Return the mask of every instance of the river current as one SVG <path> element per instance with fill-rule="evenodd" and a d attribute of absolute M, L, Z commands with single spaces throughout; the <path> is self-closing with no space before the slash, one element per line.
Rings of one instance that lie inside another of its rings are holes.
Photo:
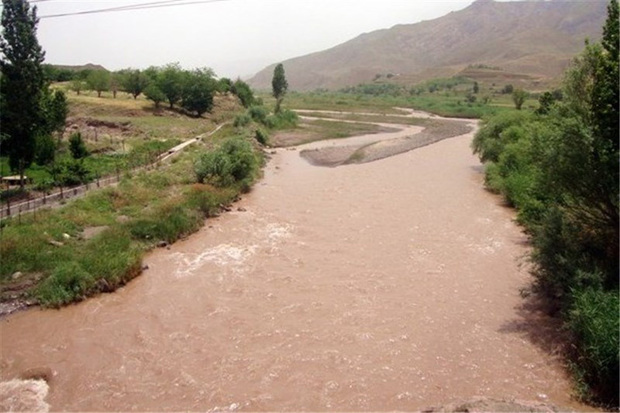
<path fill-rule="evenodd" d="M 483 188 L 481 166 L 469 147 L 472 133 L 374 162 L 333 168 L 314 167 L 300 157 L 298 149 L 278 149 L 266 167 L 264 179 L 228 213 L 211 220 L 197 233 L 167 249 L 155 250 L 144 259 L 149 269 L 123 289 L 59 310 L 29 310 L 1 320 L 1 379 L 9 380 L 32 368 L 51 370 L 47 401 L 53 410 L 88 411 L 179 411 L 183 410 L 300 411 L 409 411 L 476 396 L 543 401 L 575 409 L 568 376 L 537 330 L 544 316 L 526 307 L 519 291 L 531 282 L 526 263 L 527 238 L 513 221 L 515 213 Z"/>

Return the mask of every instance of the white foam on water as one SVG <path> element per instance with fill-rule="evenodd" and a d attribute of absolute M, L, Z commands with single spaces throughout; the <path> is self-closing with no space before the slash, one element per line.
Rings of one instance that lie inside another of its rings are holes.
<path fill-rule="evenodd" d="M 256 244 L 245 247 L 228 244 L 221 244 L 208 249 L 199 254 L 186 254 L 178 253 L 174 255 L 178 263 L 176 274 L 179 278 L 190 275 L 207 263 L 212 263 L 220 267 L 226 267 L 233 266 L 238 267 L 244 264 L 251 256 L 255 254 L 257 248 Z"/>
<path fill-rule="evenodd" d="M 16 379 L 11 381 L 0 382 L 0 411 L 7 412 L 49 412 L 50 406 L 45 402 L 49 389 L 47 382 L 43 380 L 20 380 Z"/>

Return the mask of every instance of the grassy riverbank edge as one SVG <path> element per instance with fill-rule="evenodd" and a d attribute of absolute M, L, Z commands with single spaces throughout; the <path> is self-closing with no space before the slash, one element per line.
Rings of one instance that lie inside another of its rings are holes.
<path fill-rule="evenodd" d="M 196 183 L 195 161 L 206 148 L 192 148 L 169 164 L 155 170 L 139 172 L 133 175 L 126 174 L 118 185 L 94 191 L 59 208 L 42 210 L 13 219 L 3 221 L 0 250 L 0 316 L 33 305 L 56 308 L 83 300 L 100 293 L 112 292 L 142 273 L 142 257 L 150 250 L 170 244 L 199 230 L 208 218 L 216 216 L 225 210 L 253 185 L 259 177 L 263 154 L 255 144 L 253 154 L 257 159 L 248 178 L 218 186 L 207 183 Z"/>

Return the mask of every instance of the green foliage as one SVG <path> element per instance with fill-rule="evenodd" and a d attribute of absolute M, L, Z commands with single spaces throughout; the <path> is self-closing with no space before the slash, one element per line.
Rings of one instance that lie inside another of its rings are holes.
<path fill-rule="evenodd" d="M 263 124 L 265 124 L 267 118 L 269 114 L 267 109 L 263 106 L 261 106 L 256 105 L 250 107 L 247 112 L 253 121 Z"/>
<path fill-rule="evenodd" d="M 109 90 L 110 86 L 110 73 L 105 70 L 93 70 L 88 76 L 86 80 L 88 87 L 92 90 L 97 92 L 98 97 L 101 97 L 101 92 Z"/>
<path fill-rule="evenodd" d="M 2 151 L 9 156 L 10 166 L 22 177 L 25 169 L 33 162 L 35 154 L 35 138 L 40 133 L 39 129 L 47 123 L 41 115 L 40 107 L 43 93 L 47 87 L 43 67 L 44 53 L 38 42 L 36 34 L 38 20 L 35 9 L 23 0 L 3 0 L 1 21 L 3 32 L 0 41 L 0 101 L 0 123 L 2 127 Z"/>
<path fill-rule="evenodd" d="M 575 294 L 572 300 L 574 304 L 568 316 L 568 325 L 576 339 L 576 361 L 579 375 L 592 394 L 598 395 L 599 400 L 606 400 L 608 406 L 618 406 L 618 381 L 620 360 L 619 359 L 619 345 L 618 332 L 620 328 L 618 315 L 620 310 L 619 298 L 617 292 L 605 292 L 594 289 L 586 289 Z"/>
<path fill-rule="evenodd" d="M 521 89 L 515 89 L 512 94 L 512 98 L 514 103 L 517 110 L 521 110 L 522 107 L 526 99 L 528 98 L 529 94 L 525 91 Z"/>
<path fill-rule="evenodd" d="M 269 134 L 264 130 L 259 128 L 255 131 L 255 135 L 254 136 L 257 141 L 258 142 L 262 145 L 267 145 L 269 141 Z"/>
<path fill-rule="evenodd" d="M 147 99 L 153 101 L 156 108 L 160 108 L 160 103 L 166 100 L 166 96 L 164 94 L 155 83 L 151 83 L 145 88 L 144 93 Z"/>
<path fill-rule="evenodd" d="M 193 211 L 175 203 L 169 203 L 158 209 L 149 216 L 137 219 L 128 224 L 128 228 L 133 238 L 141 240 L 164 241 L 171 243 L 183 236 L 195 231 L 201 223 L 201 217 Z"/>
<path fill-rule="evenodd" d="M 297 114 L 293 111 L 289 110 L 281 110 L 281 111 L 273 115 L 268 116 L 265 120 L 264 125 L 271 129 L 286 129 L 293 128 L 297 125 L 299 118 Z"/>
<path fill-rule="evenodd" d="M 231 86 L 230 90 L 233 94 L 237 96 L 245 108 L 249 108 L 256 103 L 255 97 L 249 85 L 238 78 Z"/>
<path fill-rule="evenodd" d="M 138 69 L 129 69 L 120 72 L 120 84 L 122 89 L 126 92 L 131 94 L 135 99 L 146 90 L 150 83 L 150 79 L 148 77 L 145 73 Z M 163 99 L 159 100 L 163 102 Z"/>
<path fill-rule="evenodd" d="M 43 283 L 38 287 L 36 294 L 41 304 L 45 307 L 59 307 L 76 301 L 80 301 L 93 289 L 95 282 L 92 275 L 88 272 L 78 263 L 70 260 L 69 262 L 61 263 Z"/>
<path fill-rule="evenodd" d="M 244 127 L 248 125 L 252 122 L 252 119 L 248 114 L 244 113 L 243 114 L 237 115 L 234 120 L 233 122 L 233 126 L 237 128 Z"/>
<path fill-rule="evenodd" d="M 189 112 L 193 113 L 198 117 L 212 109 L 213 105 L 213 94 L 215 93 L 216 83 L 212 76 L 212 71 L 205 69 L 198 69 L 191 72 L 185 73 L 181 99 L 181 106 Z"/>
<path fill-rule="evenodd" d="M 276 102 L 275 113 L 280 112 L 281 104 L 288 89 L 288 83 L 285 76 L 285 71 L 283 66 L 280 62 L 275 68 L 272 80 L 272 93 L 274 98 L 276 98 Z"/>
<path fill-rule="evenodd" d="M 77 95 L 80 95 L 81 91 L 85 89 L 86 85 L 84 81 L 80 79 L 74 79 L 70 84 L 70 89 L 76 92 Z"/>
<path fill-rule="evenodd" d="M 498 162 L 500 156 L 506 145 L 515 141 L 519 137 L 515 134 L 519 133 L 518 128 L 528 122 L 532 119 L 532 115 L 526 112 L 506 112 L 483 120 L 483 125 L 475 136 L 472 145 L 473 151 L 480 156 L 481 161 L 486 162 Z"/>
<path fill-rule="evenodd" d="M 41 134 L 52 134 L 56 132 L 61 132 L 64 130 L 67 116 L 69 111 L 66 95 L 63 91 L 59 90 L 52 91 L 48 89 L 44 89 L 41 101 L 40 111 L 40 115 L 42 118 L 42 123 L 39 132 Z"/>
<path fill-rule="evenodd" d="M 82 137 L 80 132 L 75 132 L 70 136 L 69 141 L 69 147 L 71 154 L 74 159 L 83 159 L 89 155 L 88 151 L 86 148 L 85 143 Z"/>
<path fill-rule="evenodd" d="M 75 72 L 69 69 L 65 69 L 49 64 L 43 64 L 42 66 L 47 82 L 65 82 L 73 80 Z"/>
<path fill-rule="evenodd" d="M 56 185 L 70 186 L 88 183 L 92 180 L 92 174 L 85 164 L 82 159 L 64 159 L 54 163 L 49 168 L 49 172 L 52 177 L 53 181 Z"/>
<path fill-rule="evenodd" d="M 401 86 L 391 83 L 373 83 L 369 84 L 360 84 L 356 86 L 347 87 L 340 90 L 342 93 L 367 95 L 378 96 L 388 95 L 389 96 L 400 96 L 405 93 L 405 89 Z"/>
<path fill-rule="evenodd" d="M 37 136 L 36 141 L 36 145 L 35 160 L 37 164 L 42 166 L 50 164 L 54 161 L 55 157 L 56 149 L 56 144 L 54 140 L 51 136 L 46 134 Z"/>
<path fill-rule="evenodd" d="M 156 78 L 156 83 L 161 92 L 165 95 L 171 109 L 181 100 L 183 92 L 184 76 L 182 69 L 178 63 L 169 64 L 160 69 Z"/>
<path fill-rule="evenodd" d="M 195 164 L 194 169 L 198 183 L 208 182 L 218 187 L 230 186 L 240 182 L 246 184 L 252 181 L 256 176 L 259 166 L 259 161 L 251 145 L 246 139 L 239 137 L 227 139 L 217 150 L 203 153 Z"/>

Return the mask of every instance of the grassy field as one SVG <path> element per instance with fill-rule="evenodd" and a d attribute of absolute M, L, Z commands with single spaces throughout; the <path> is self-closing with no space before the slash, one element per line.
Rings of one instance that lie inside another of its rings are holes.
<path fill-rule="evenodd" d="M 318 110 L 364 112 L 369 112 L 387 115 L 394 114 L 403 114 L 394 107 L 408 108 L 425 111 L 442 116 L 461 118 L 478 118 L 506 111 L 515 110 L 511 95 L 498 93 L 482 86 L 474 103 L 467 101 L 467 91 L 458 89 L 431 93 L 427 91 L 419 94 L 391 95 L 376 95 L 358 93 L 326 92 L 290 93 L 286 96 L 284 105 L 290 109 L 299 110 Z M 523 109 L 533 109 L 538 107 L 537 95 L 532 95 L 523 105 Z M 271 106 L 275 104 L 273 99 L 268 94 L 263 96 L 266 105 Z M 485 95 L 488 101 L 484 103 Z"/>

